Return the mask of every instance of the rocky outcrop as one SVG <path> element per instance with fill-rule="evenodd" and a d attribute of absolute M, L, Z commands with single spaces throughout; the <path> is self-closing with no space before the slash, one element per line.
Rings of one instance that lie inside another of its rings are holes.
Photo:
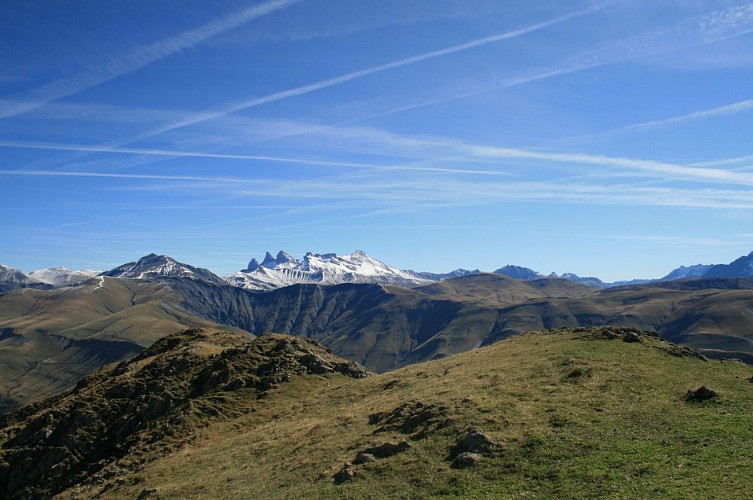
<path fill-rule="evenodd" d="M 256 399 L 264 396 L 270 388 L 302 375 L 338 373 L 355 378 L 365 377 L 370 373 L 354 363 L 343 360 L 309 339 L 281 335 L 264 335 L 254 340 L 250 336 L 213 330 L 192 329 L 163 338 L 131 360 L 108 366 L 84 379 L 70 392 L 30 407 L 6 414 L 0 421 L 0 497 L 12 498 L 48 497 L 100 470 L 104 465 L 142 446 L 148 446 L 151 451 L 167 448 L 171 438 L 189 433 L 192 427 L 209 417 L 230 416 L 243 410 L 237 398 Z"/>

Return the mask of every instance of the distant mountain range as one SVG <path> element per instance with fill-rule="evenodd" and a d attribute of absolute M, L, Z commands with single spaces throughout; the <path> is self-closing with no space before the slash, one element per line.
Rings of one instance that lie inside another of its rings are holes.
<path fill-rule="evenodd" d="M 753 251 L 746 256 L 742 256 L 729 264 L 707 265 L 701 264 L 689 266 L 680 266 L 661 278 L 655 279 L 638 279 L 626 281 L 610 282 L 605 282 L 595 277 L 583 277 L 570 273 L 559 274 L 553 273 L 546 275 L 528 268 L 512 265 L 507 265 L 493 272 L 522 280 L 531 280 L 545 278 L 563 278 L 576 282 L 600 288 L 607 288 L 652 283 L 682 279 L 721 278 L 748 278 L 753 277 Z"/>
<path fill-rule="evenodd" d="M 19 270 L 0 265 L 0 294 L 18 288 L 49 289 L 77 284 L 97 276 L 143 279 L 162 277 L 184 277 L 220 284 L 228 283 L 247 290 L 263 292 L 296 284 L 308 284 L 331 285 L 350 283 L 386 284 L 413 288 L 452 278 L 482 273 L 478 270 L 458 269 L 448 273 L 419 272 L 394 268 L 359 251 L 347 255 L 306 253 L 302 259 L 297 259 L 281 250 L 275 257 L 269 251 L 261 262 L 253 257 L 244 270 L 221 277 L 208 270 L 181 263 L 165 255 L 149 254 L 136 261 L 125 264 L 105 272 L 89 270 L 72 271 L 62 267 L 56 267 L 34 271 L 28 274 Z M 693 278 L 753 278 L 753 252 L 728 264 L 681 266 L 661 278 L 611 282 L 605 282 L 595 277 L 583 277 L 570 273 L 546 275 L 526 267 L 506 265 L 493 272 L 524 281 L 548 278 L 560 278 L 601 289 Z"/>

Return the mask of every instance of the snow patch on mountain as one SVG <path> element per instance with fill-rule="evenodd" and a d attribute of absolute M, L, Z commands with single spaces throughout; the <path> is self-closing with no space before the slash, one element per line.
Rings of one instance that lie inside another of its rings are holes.
<path fill-rule="evenodd" d="M 98 275 L 103 271 L 91 270 L 84 270 L 72 271 L 64 267 L 54 267 L 32 271 L 29 276 L 41 282 L 57 287 L 70 286 L 88 280 Z"/>
<path fill-rule="evenodd" d="M 42 282 L 31 276 L 17 269 L 0 264 L 0 293 L 4 293 L 15 289 L 24 288 L 50 289 L 52 286 Z"/>
<path fill-rule="evenodd" d="M 207 281 L 219 284 L 226 284 L 222 279 L 207 269 L 197 268 L 190 265 L 181 263 L 165 255 L 157 255 L 153 253 L 143 257 L 137 261 L 128 263 L 101 274 L 103 276 L 121 278 L 144 279 L 151 279 L 163 277 L 172 277 L 187 278 Z"/>
<path fill-rule="evenodd" d="M 414 272 L 397 269 L 373 258 L 359 250 L 351 254 L 339 255 L 334 253 L 318 254 L 309 252 L 300 261 L 281 250 L 275 257 L 268 252 L 262 262 L 252 258 L 247 268 L 240 272 L 222 277 L 229 283 L 251 290 L 264 291 L 300 283 L 307 283 L 329 285 L 347 283 L 365 283 L 388 284 L 407 286 L 418 286 L 431 283 L 437 280 L 425 278 Z"/>

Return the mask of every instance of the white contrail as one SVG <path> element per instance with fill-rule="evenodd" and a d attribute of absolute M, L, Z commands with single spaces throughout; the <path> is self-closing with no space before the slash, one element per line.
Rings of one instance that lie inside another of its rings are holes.
<path fill-rule="evenodd" d="M 619 62 L 700 46 L 732 38 L 753 32 L 753 3 L 689 18 L 671 26 L 653 30 L 588 51 L 561 64 L 535 69 L 491 84 L 483 87 L 374 114 L 366 118 L 371 118 L 439 104 L 459 99 L 534 82 Z M 231 103 L 217 109 L 195 114 L 156 129 L 134 138 L 131 142 L 155 136 L 162 133 L 214 119 L 242 110 L 327 88 L 380 72 L 526 34 L 570 19 L 600 11 L 604 6 L 597 6 L 527 27 L 407 58 L 249 100 Z M 362 120 L 352 120 L 347 123 L 357 122 Z"/>
<path fill-rule="evenodd" d="M 344 124 L 350 124 L 369 119 L 436 105 L 503 89 L 574 73 L 619 62 L 653 56 L 709 44 L 744 35 L 753 32 L 753 4 L 748 4 L 689 18 L 671 26 L 646 32 L 629 38 L 606 44 L 599 48 L 585 52 L 560 64 L 531 69 L 527 72 L 491 83 L 482 87 L 378 112 L 361 118 L 350 120 Z M 735 112 L 739 110 L 729 109 L 722 112 Z M 695 117 L 699 120 L 713 115 Z"/>
<path fill-rule="evenodd" d="M 229 114 L 277 101 L 321 90 L 392 69 L 451 54 L 493 43 L 521 36 L 581 16 L 596 12 L 602 8 L 597 6 L 572 13 L 526 27 L 474 40 L 461 44 L 401 59 L 380 65 L 353 72 L 260 97 L 228 104 L 217 109 L 195 114 L 184 119 L 171 123 L 140 136 L 133 141 L 155 136 L 165 132 L 219 118 Z"/>
<path fill-rule="evenodd" d="M 455 141 L 443 137 L 429 138 L 409 138 L 410 143 L 415 147 L 445 149 L 461 159 L 476 159 L 481 158 L 538 160 L 553 163 L 560 163 L 618 168 L 641 172 L 657 177 L 671 176 L 683 180 L 701 180 L 747 186 L 753 186 L 753 173 L 731 170 L 635 158 L 599 155 L 584 153 L 550 152 L 518 148 L 501 147 Z M 510 175 L 498 170 L 477 170 L 405 164 L 379 164 L 254 155 L 211 153 L 123 147 L 75 145 L 10 141 L 0 141 L 0 146 L 90 152 L 148 155 L 176 157 L 196 157 L 281 162 L 298 164 L 367 169 L 386 171 L 418 171 L 478 175 Z M 31 172 L 53 172 L 48 170 L 26 171 L 19 169 L 12 172 L 16 174 L 40 175 Z M 404 139 L 399 137 L 396 139 L 396 147 L 400 146 Z"/>
<path fill-rule="evenodd" d="M 506 173 L 490 170 L 477 170 L 405 164 L 385 164 L 354 162 L 341 162 L 337 161 L 257 155 L 231 154 L 191 151 L 181 151 L 147 148 L 140 148 L 118 147 L 103 145 L 88 145 L 52 143 L 21 141 L 6 141 L 0 140 L 0 147 L 98 153 L 106 153 L 184 158 L 202 158 L 261 161 L 321 166 L 368 169 L 388 171 L 408 171 L 427 172 L 498 176 L 506 176 Z M 41 170 L 37 172 L 52 172 L 48 170 Z M 25 172 L 18 169 L 18 173 Z M 33 169 L 27 172 L 35 172 Z"/>
<path fill-rule="evenodd" d="M 648 121 L 618 128 L 587 136 L 588 137 L 605 137 L 623 133 L 638 132 L 657 129 L 696 121 L 711 118 L 748 111 L 753 108 L 753 99 L 749 99 L 734 103 L 704 110 L 684 114 L 662 119 Z"/>
<path fill-rule="evenodd" d="M 202 26 L 137 48 L 122 58 L 116 59 L 98 67 L 96 71 L 89 71 L 67 79 L 59 80 L 16 96 L 0 100 L 0 119 L 19 115 L 31 111 L 51 102 L 76 94 L 137 70 L 162 59 L 198 44 L 221 33 L 237 28 L 253 20 L 298 3 L 304 0 L 272 0 L 262 4 L 241 9 Z"/>

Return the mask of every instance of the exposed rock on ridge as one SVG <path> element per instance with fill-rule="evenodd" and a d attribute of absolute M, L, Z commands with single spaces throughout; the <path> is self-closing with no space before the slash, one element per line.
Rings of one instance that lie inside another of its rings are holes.
<path fill-rule="evenodd" d="M 147 446 L 151 451 L 169 448 L 170 439 L 190 434 L 191 429 L 210 417 L 236 415 L 271 388 L 300 375 L 337 373 L 356 378 L 365 377 L 370 373 L 354 363 L 343 360 L 310 340 L 282 335 L 264 335 L 254 340 L 241 334 L 202 329 L 192 329 L 163 338 L 131 360 L 108 366 L 84 379 L 70 392 L 6 415 L 0 421 L 0 497 L 13 498 L 48 497 L 92 474 L 118 458 Z"/>

